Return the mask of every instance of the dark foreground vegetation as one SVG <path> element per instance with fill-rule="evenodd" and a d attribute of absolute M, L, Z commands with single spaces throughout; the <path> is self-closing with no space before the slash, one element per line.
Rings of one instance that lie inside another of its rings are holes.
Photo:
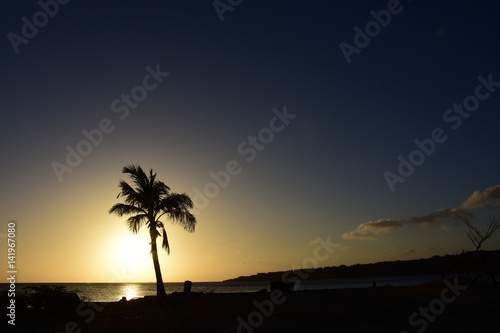
<path fill-rule="evenodd" d="M 30 309 L 17 319 L 15 327 L 6 327 L 9 332 L 43 333 L 78 332 L 108 333 L 113 332 L 175 332 L 179 333 L 218 332 L 292 332 L 416 332 L 425 328 L 425 332 L 498 332 L 497 320 L 500 297 L 499 289 L 467 287 L 452 279 L 447 284 L 442 281 L 414 287 L 393 287 L 284 292 L 278 291 L 263 291 L 252 293 L 219 294 L 203 293 L 173 293 L 164 299 L 153 296 L 127 301 L 100 303 L 81 302 L 77 304 L 68 299 L 59 305 L 44 309 Z M 61 312 L 54 312 L 56 306 Z"/>
<path fill-rule="evenodd" d="M 336 277 L 355 276 L 364 272 L 363 276 L 418 274 L 447 274 L 461 272 L 452 278 L 442 278 L 434 282 L 412 287 L 382 287 L 327 290 L 285 291 L 279 288 L 280 274 L 267 273 L 271 288 L 249 293 L 218 294 L 214 293 L 174 293 L 160 297 L 152 296 L 132 300 L 107 303 L 88 302 L 79 298 L 75 291 L 68 291 L 61 287 L 40 286 L 16 295 L 15 325 L 10 325 L 6 316 L 1 324 L 1 331 L 31 333 L 134 332 L 220 333 L 225 332 L 251 333 L 256 332 L 478 332 L 498 332 L 498 310 L 500 306 L 500 288 L 492 273 L 498 273 L 499 251 L 477 251 L 457 255 L 410 261 L 357 265 L 346 267 L 317 269 L 315 278 L 327 276 L 329 272 L 346 272 Z M 3 292 L 0 296 L 0 307 L 7 309 L 12 298 Z"/>

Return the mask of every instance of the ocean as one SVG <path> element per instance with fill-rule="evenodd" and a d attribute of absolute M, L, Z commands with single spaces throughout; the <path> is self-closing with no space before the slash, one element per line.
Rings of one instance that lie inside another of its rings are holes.
<path fill-rule="evenodd" d="M 156 295 L 156 283 L 44 283 L 40 284 L 24 283 L 16 283 L 16 291 L 21 292 L 30 286 L 49 285 L 61 285 L 66 287 L 70 291 L 76 291 L 77 294 L 86 301 L 103 302 L 119 301 L 123 297 L 129 299 L 151 295 Z M 296 285 L 295 290 L 317 290 L 332 289 L 355 288 L 365 288 L 372 287 L 375 280 L 377 286 L 408 286 L 417 285 L 429 282 L 442 280 L 442 275 L 414 275 L 412 276 L 396 276 L 341 279 L 317 280 L 306 280 L 300 281 L 300 284 Z M 192 288 L 192 292 L 220 293 L 256 292 L 264 288 L 269 290 L 270 286 L 269 282 L 199 282 L 193 281 Z M 184 282 L 177 283 L 165 283 L 165 289 L 167 293 L 182 292 L 184 288 Z M 9 289 L 9 284 L 0 284 L 0 291 L 4 291 Z"/>

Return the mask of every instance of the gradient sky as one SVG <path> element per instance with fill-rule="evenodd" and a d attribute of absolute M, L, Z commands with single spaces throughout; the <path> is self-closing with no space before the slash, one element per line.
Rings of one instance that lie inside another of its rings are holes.
<path fill-rule="evenodd" d="M 421 258 L 473 249 L 459 218 L 469 217 L 480 227 L 494 214 L 500 217 L 499 141 L 500 100 L 499 23 L 500 5 L 495 1 L 383 1 L 244 1 L 221 14 L 223 22 L 211 1 L 72 1 L 62 5 L 45 23 L 38 1 L 8 1 L 1 4 L 2 40 L 1 120 L 0 235 L 1 247 L 6 254 L 7 222 L 17 220 L 17 261 L 19 282 L 110 282 L 155 281 L 146 230 L 134 236 L 125 228 L 124 219 L 106 213 L 116 201 L 122 166 L 131 163 L 154 169 L 172 191 L 189 194 L 196 202 L 198 225 L 193 235 L 172 224 L 168 229 L 172 253 L 159 253 L 164 281 L 216 281 L 243 275 L 301 267 L 304 258 L 312 255 L 318 236 L 341 245 L 321 266 Z M 85 149 L 83 130 L 92 131 L 101 125 L 108 131 L 72 171 L 56 175 L 54 162 L 66 165 L 67 147 Z M 415 140 L 427 142 L 437 128 L 436 142 L 429 156 L 416 152 L 411 156 L 418 166 L 391 190 L 384 173 L 398 175 L 399 155 L 408 160 L 417 147 Z M 239 166 L 226 187 L 214 186 L 210 174 L 225 170 L 229 162 Z M 375 20 L 371 11 L 378 12 L 386 27 L 368 23 L 370 41 L 357 37 L 358 48 L 354 53 L 356 26 L 363 32 L 367 23 Z M 41 22 L 37 34 L 20 42 L 25 21 L 33 22 L 33 15 Z M 500 249 L 500 232 L 486 242 L 484 249 Z M 158 69 L 163 76 L 146 79 L 147 96 L 142 95 L 145 76 Z M 142 100 L 135 104 L 121 99 L 133 92 Z M 348 63 L 340 45 L 351 50 Z M 465 102 L 473 112 L 455 109 Z M 0 260 L 1 271 L 6 272 L 7 258 Z M 288 120 L 273 119 L 287 110 Z M 392 9 L 390 23 L 382 11 Z"/>

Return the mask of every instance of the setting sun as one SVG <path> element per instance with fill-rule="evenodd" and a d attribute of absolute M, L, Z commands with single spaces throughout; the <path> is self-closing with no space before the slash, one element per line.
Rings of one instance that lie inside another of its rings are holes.
<path fill-rule="evenodd" d="M 3 30 L 0 141 L 1 170 L 0 181 L 0 303 L 3 308 L 0 332 L 110 332 L 322 332 L 334 330 L 345 332 L 466 332 L 498 331 L 497 315 L 500 296 L 500 153 L 500 65 L 498 53 L 500 1 L 422 1 L 402 0 L 316 1 L 308 6 L 302 1 L 254 1 L 232 0 L 192 1 L 99 1 L 36 0 L 3 2 L 2 21 Z"/>
<path fill-rule="evenodd" d="M 152 271 L 152 264 L 150 254 L 150 246 L 147 238 L 143 237 L 142 233 L 138 234 L 133 234 L 125 230 L 112 244 L 113 261 L 116 265 L 116 268 L 121 272 L 126 272 L 130 278 L 136 278 L 137 275 Z M 127 281 L 117 281 L 120 282 L 129 282 Z M 128 280 L 125 276 L 123 279 Z"/>

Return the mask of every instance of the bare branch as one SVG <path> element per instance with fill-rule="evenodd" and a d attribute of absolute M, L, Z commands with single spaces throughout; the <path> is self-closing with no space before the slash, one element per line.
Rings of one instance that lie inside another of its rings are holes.
<path fill-rule="evenodd" d="M 468 229 L 465 229 L 465 231 L 471 241 L 476 248 L 476 252 L 481 248 L 483 243 L 500 227 L 500 220 L 493 217 L 488 224 L 486 230 L 481 231 L 476 227 L 466 218 L 462 219 L 462 220 Z"/>

